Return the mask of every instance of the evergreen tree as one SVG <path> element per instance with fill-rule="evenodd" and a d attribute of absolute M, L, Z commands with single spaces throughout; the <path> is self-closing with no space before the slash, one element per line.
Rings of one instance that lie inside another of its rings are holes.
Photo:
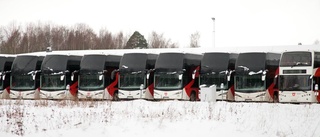
<path fill-rule="evenodd" d="M 125 49 L 133 49 L 137 48 L 141 49 L 148 48 L 148 46 L 147 48 L 148 44 L 146 40 L 143 35 L 142 35 L 137 31 L 135 31 L 131 37 L 129 39 L 125 47 Z"/>

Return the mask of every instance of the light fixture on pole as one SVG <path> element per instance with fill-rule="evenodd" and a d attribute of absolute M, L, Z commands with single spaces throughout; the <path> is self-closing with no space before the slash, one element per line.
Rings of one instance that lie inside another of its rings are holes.
<path fill-rule="evenodd" d="M 215 48 L 215 19 L 216 18 L 212 17 L 213 23 L 213 48 Z"/>

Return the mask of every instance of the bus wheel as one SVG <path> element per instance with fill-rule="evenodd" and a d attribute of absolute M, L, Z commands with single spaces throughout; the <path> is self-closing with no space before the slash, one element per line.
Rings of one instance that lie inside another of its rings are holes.
<path fill-rule="evenodd" d="M 190 101 L 196 101 L 196 93 L 193 91 L 190 96 Z"/>
<path fill-rule="evenodd" d="M 274 103 L 278 103 L 279 101 L 278 93 L 274 93 L 273 97 L 273 101 Z"/>
<path fill-rule="evenodd" d="M 115 101 L 119 101 L 118 91 L 116 91 L 113 96 L 113 99 L 111 100 Z"/>

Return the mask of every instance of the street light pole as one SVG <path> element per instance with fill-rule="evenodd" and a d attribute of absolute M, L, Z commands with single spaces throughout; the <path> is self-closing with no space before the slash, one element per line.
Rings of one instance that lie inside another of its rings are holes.
<path fill-rule="evenodd" d="M 213 48 L 215 48 L 215 19 L 216 18 L 212 17 L 213 23 Z"/>

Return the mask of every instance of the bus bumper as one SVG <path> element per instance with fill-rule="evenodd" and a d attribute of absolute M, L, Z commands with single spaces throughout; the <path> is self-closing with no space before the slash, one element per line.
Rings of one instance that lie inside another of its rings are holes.
<path fill-rule="evenodd" d="M 101 99 L 99 100 L 105 99 L 104 97 L 105 93 L 104 92 L 106 91 L 102 90 L 90 91 L 79 90 L 78 93 L 78 99 Z"/>
<path fill-rule="evenodd" d="M 12 99 L 36 99 L 36 92 L 40 93 L 39 92 L 38 90 L 30 90 L 24 91 L 10 90 L 9 98 L 10 97 Z"/>
<path fill-rule="evenodd" d="M 270 99 L 266 99 L 266 91 L 257 91 L 259 92 L 249 93 L 235 92 L 235 101 L 245 102 L 249 101 L 247 102 L 265 102 L 269 100 Z"/>
<path fill-rule="evenodd" d="M 154 90 L 154 99 L 159 100 L 176 100 L 174 99 L 181 100 L 188 100 L 191 98 L 186 95 L 183 95 L 184 92 L 180 89 L 181 90 L 174 90 L 166 91 L 158 90 Z"/>
<path fill-rule="evenodd" d="M 120 90 L 119 88 L 118 95 L 119 99 L 147 99 L 146 96 L 146 91 L 145 89 L 141 90 L 129 90 L 131 91 L 124 90 Z"/>
<path fill-rule="evenodd" d="M 298 91 L 281 91 L 283 92 L 279 92 L 279 102 L 284 103 L 306 103 L 317 102 L 316 96 L 315 95 L 313 91 L 304 92 Z"/>
<path fill-rule="evenodd" d="M 69 98 L 68 97 L 67 90 L 62 90 L 52 91 L 48 91 L 40 90 L 40 99 L 55 99 L 60 100 Z"/>

